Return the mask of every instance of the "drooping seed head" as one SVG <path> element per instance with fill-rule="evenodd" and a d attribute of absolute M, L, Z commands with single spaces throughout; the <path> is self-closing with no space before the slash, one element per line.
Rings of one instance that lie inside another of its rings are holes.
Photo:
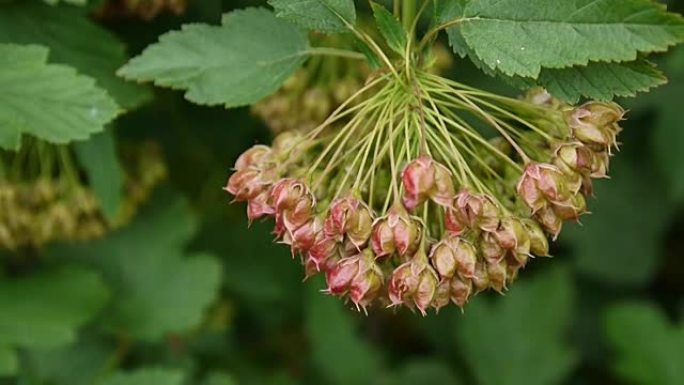
<path fill-rule="evenodd" d="M 327 292 L 333 295 L 342 295 L 347 294 L 350 289 L 352 281 L 360 271 L 363 254 L 358 254 L 354 256 L 342 259 L 332 268 L 326 272 L 326 279 L 328 287 Z"/>
<path fill-rule="evenodd" d="M 329 214 L 325 222 L 325 231 L 327 236 L 334 238 L 341 241 L 345 235 L 359 249 L 363 247 L 371 236 L 373 219 L 371 211 L 366 204 L 355 198 L 349 197 L 336 200 L 332 203 L 329 210 Z"/>
<path fill-rule="evenodd" d="M 502 261 L 496 262 L 491 261 L 487 263 L 487 272 L 489 280 L 489 284 L 490 288 L 502 294 L 507 288 L 508 272 L 507 264 L 505 260 L 500 260 Z"/>

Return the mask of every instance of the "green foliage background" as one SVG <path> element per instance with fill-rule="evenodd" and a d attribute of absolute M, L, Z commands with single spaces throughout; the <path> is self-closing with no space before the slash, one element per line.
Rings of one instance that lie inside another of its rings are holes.
<path fill-rule="evenodd" d="M 201 107 L 188 104 L 181 93 L 133 85 L 113 76 L 115 70 L 165 32 L 193 20 L 219 24 L 222 12 L 264 2 L 240 0 L 196 0 L 183 17 L 163 16 L 152 22 L 128 22 L 97 25 L 87 20 L 85 9 L 59 4 L 55 8 L 28 1 L 0 4 L 0 43 L 41 44 L 51 48 L 49 63 L 70 65 L 95 78 L 127 112 L 108 128 L 118 143 L 151 140 L 161 143 L 170 169 L 170 182 L 158 191 L 130 225 L 94 242 L 53 245 L 30 258 L 0 253 L 0 384 L 101 385 L 305 385 L 355 385 L 464 384 L 487 385 L 602 384 L 679 385 L 684 381 L 684 47 L 655 58 L 671 83 L 641 97 L 624 101 L 630 112 L 610 180 L 599 183 L 583 225 L 570 228 L 553 247 L 554 258 L 534 261 L 504 299 L 492 294 L 477 296 L 464 313 L 452 308 L 426 318 L 407 312 L 373 311 L 368 317 L 349 310 L 339 300 L 320 295 L 321 281 L 301 283 L 302 273 L 285 248 L 272 243 L 268 224 L 256 223 L 248 230 L 242 205 L 228 205 L 229 197 L 220 190 L 236 157 L 249 145 L 269 140 L 269 131 L 244 108 Z M 451 75 L 468 84 L 509 94 L 516 92 L 458 59 Z M 96 136 L 76 152 L 92 159 L 102 154 L 96 142 L 108 147 L 112 137 Z M 684 13 L 684 1 L 669 1 L 670 10 Z M 115 166 L 102 184 L 121 178 Z"/>

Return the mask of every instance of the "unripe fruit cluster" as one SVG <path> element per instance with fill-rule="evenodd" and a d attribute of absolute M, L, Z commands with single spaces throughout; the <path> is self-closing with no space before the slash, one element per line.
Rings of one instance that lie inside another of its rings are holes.
<path fill-rule="evenodd" d="M 463 307 L 474 294 L 490 289 L 503 293 L 533 257 L 549 256 L 549 237 L 557 237 L 565 220 L 577 220 L 586 210 L 586 198 L 592 194 L 592 179 L 605 177 L 624 111 L 615 104 L 591 102 L 577 107 L 564 105 L 539 90 L 522 100 L 510 99 L 466 87 L 426 73 L 419 73 L 414 80 L 425 89 L 417 97 L 395 82 L 381 79 L 366 86 L 373 95 L 354 104 L 354 114 L 330 116 L 320 127 L 303 134 L 288 132 L 277 137 L 272 147 L 256 145 L 241 155 L 225 189 L 239 201 L 246 201 L 249 221 L 273 216 L 277 240 L 290 246 L 293 256 L 299 256 L 307 276 L 325 273 L 328 294 L 346 298 L 364 312 L 373 303 L 391 307 L 404 306 L 424 314 L 431 308 L 438 310 L 450 303 Z M 460 108 L 494 128 L 499 135 L 486 139 L 455 111 Z M 341 129 L 329 132 L 332 123 L 344 123 Z"/>

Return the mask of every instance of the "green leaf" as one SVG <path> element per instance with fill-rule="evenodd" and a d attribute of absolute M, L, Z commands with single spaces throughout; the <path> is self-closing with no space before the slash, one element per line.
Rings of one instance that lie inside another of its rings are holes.
<path fill-rule="evenodd" d="M 31 350 L 22 352 L 22 363 L 19 378 L 19 383 L 32 384 L 71 385 L 89 385 L 96 384 L 99 377 L 110 369 L 112 357 L 116 354 L 115 348 L 101 341 L 93 335 L 87 334 L 76 343 L 55 349 L 43 351 Z"/>
<path fill-rule="evenodd" d="M 398 53 L 403 55 L 405 51 L 407 43 L 407 33 L 397 18 L 393 15 L 383 6 L 372 1 L 371 5 L 376 22 L 379 29 L 386 41 L 389 47 Z"/>
<path fill-rule="evenodd" d="M 661 311 L 652 305 L 640 303 L 628 303 L 610 308 L 606 315 L 606 332 L 608 340 L 617 354 L 616 361 L 613 366 L 616 373 L 628 383 L 638 385 L 676 385 L 681 384 L 684 377 L 684 366 L 682 362 L 684 355 L 684 324 L 680 322 L 678 326 L 672 325 Z"/>
<path fill-rule="evenodd" d="M 684 47 L 679 47 L 667 60 L 666 69 L 672 78 L 670 84 L 649 96 L 656 102 L 652 104 L 658 112 L 653 129 L 653 141 L 656 166 L 667 183 L 668 197 L 679 203 L 684 202 L 684 167 L 680 167 L 684 164 L 684 129 L 684 114 L 682 114 L 682 101 L 684 97 Z"/>
<path fill-rule="evenodd" d="M 154 44 L 119 70 L 119 75 L 131 80 L 142 81 L 153 81 L 156 85 L 175 89 L 186 90 L 186 98 L 195 103 L 206 105 L 223 105 L 233 107 L 251 104 L 276 91 L 301 65 L 309 47 L 306 34 L 288 22 L 277 18 L 268 10 L 256 8 L 235 11 L 224 15 L 221 26 L 212 26 L 204 24 L 188 24 L 183 26 L 181 31 L 172 31 L 161 36 L 158 43 Z"/>
<path fill-rule="evenodd" d="M 7 279 L 0 280 L 0 316 L 0 346 L 17 346 L 38 349 L 50 349 L 73 342 L 76 336 L 77 330 L 99 313 L 109 298 L 109 293 L 99 276 L 93 272 L 82 268 L 64 268 L 59 270 L 43 272 L 25 278 Z"/>
<path fill-rule="evenodd" d="M 460 18 L 463 16 L 467 2 L 466 0 L 436 0 L 435 3 L 434 16 L 435 20 L 433 22 L 434 27 L 438 27 Z M 450 45 L 456 54 L 463 58 L 467 57 L 472 52 L 466 43 L 458 27 L 451 27 L 446 29 L 446 31 Z M 469 56 L 475 57 L 475 55 L 473 54 Z"/>
<path fill-rule="evenodd" d="M 215 257 L 203 254 L 186 255 L 184 248 L 195 233 L 196 225 L 186 203 L 182 200 L 161 195 L 153 199 L 154 204 L 139 214 L 138 219 L 125 229 L 113 233 L 104 239 L 76 245 L 62 245 L 47 252 L 55 258 L 75 258 L 83 263 L 92 264 L 100 268 L 105 278 L 114 288 L 115 298 L 103 324 L 116 331 L 125 331 L 133 337 L 148 341 L 157 341 L 169 333 L 185 332 L 199 324 L 207 307 L 213 302 L 220 284 L 221 267 Z"/>
<path fill-rule="evenodd" d="M 5 346 L 0 346 L 0 377 L 12 376 L 15 375 L 18 370 L 18 359 L 16 353 L 13 348 Z"/>
<path fill-rule="evenodd" d="M 457 331 L 465 359 L 473 372 L 478 384 L 483 385 L 547 385 L 564 383 L 578 361 L 573 349 L 569 347 L 564 338 L 572 322 L 574 291 L 569 273 L 564 269 L 541 270 L 536 277 L 526 277 L 512 286 L 509 294 L 494 301 L 489 301 L 485 298 L 479 298 L 467 307 Z"/>
<path fill-rule="evenodd" d="M 452 370 L 446 364 L 442 363 L 436 358 L 426 359 L 410 361 L 404 364 L 400 367 L 392 371 L 392 376 L 384 381 L 380 381 L 379 385 L 405 385 L 428 384 L 451 385 L 457 385 L 462 383 L 455 376 Z"/>
<path fill-rule="evenodd" d="M 592 214 L 581 219 L 582 225 L 572 225 L 567 227 L 563 236 L 572 243 L 576 257 L 577 268 L 583 273 L 603 282 L 621 285 L 642 285 L 648 283 L 655 272 L 661 251 L 661 237 L 666 229 L 669 207 L 659 184 L 644 167 L 630 163 L 623 153 L 613 159 L 610 180 L 595 182 L 595 198 L 587 201 Z M 638 210 L 640 215 L 634 216 L 634 210 Z"/>
<path fill-rule="evenodd" d="M 21 135 L 27 133 L 53 143 L 67 143 L 73 140 L 86 139 L 92 134 L 103 130 L 105 125 L 116 117 L 119 111 L 118 107 L 105 91 L 96 86 L 93 79 L 76 73 L 75 69 L 63 65 L 47 64 L 48 49 L 38 46 L 24 46 L 8 44 L 0 44 L 0 120 L 0 147 L 7 149 L 18 149 Z"/>
<path fill-rule="evenodd" d="M 214 372 L 209 374 L 203 383 L 205 385 L 236 385 L 237 383 L 234 378 L 230 375 L 226 373 L 218 372 Z"/>
<path fill-rule="evenodd" d="M 379 371 L 381 364 L 379 357 L 358 335 L 349 310 L 343 308 L 341 303 L 337 298 L 323 295 L 313 283 L 309 283 L 309 292 L 306 309 L 306 318 L 305 325 L 311 349 L 310 355 L 314 364 L 330 383 L 336 385 L 365 385 L 371 383 Z"/>
<path fill-rule="evenodd" d="M 664 52 L 671 46 L 684 41 L 684 18 L 674 13 L 667 13 L 662 5 L 649 0 L 564 0 L 551 2 L 544 0 L 473 0 L 468 2 L 460 28 L 466 42 L 487 66 L 510 76 L 516 75 L 537 78 L 543 68 L 561 68 L 587 64 L 591 61 L 635 61 L 639 53 Z"/>
<path fill-rule="evenodd" d="M 593 62 L 586 66 L 579 66 L 561 69 L 543 69 L 537 82 L 556 97 L 570 103 L 575 104 L 583 97 L 594 100 L 609 101 L 617 96 L 624 97 L 633 97 L 639 92 L 644 92 L 656 87 L 667 83 L 666 77 L 651 63 L 645 60 L 640 60 L 632 62 L 614 63 Z"/>
<path fill-rule="evenodd" d="M 105 88 L 114 99 L 125 109 L 132 109 L 151 99 L 152 95 L 148 88 L 127 82 L 115 75 L 116 70 L 126 62 L 127 57 L 124 46 L 116 36 L 91 21 L 85 10 L 72 7 L 53 7 L 30 1 L 22 1 L 3 5 L 0 15 L 0 43 L 33 44 L 42 45 L 50 48 L 50 62 L 73 66 L 81 73 L 95 78 L 99 86 Z"/>
<path fill-rule="evenodd" d="M 305 28 L 325 32 L 343 32 L 347 31 L 346 23 L 353 25 L 356 23 L 356 12 L 353 0 L 269 0 L 268 3 L 273 6 L 278 17 L 291 21 Z"/>
<path fill-rule="evenodd" d="M 80 164 L 87 174 L 89 185 L 93 190 L 98 200 L 101 209 L 106 219 L 111 223 L 115 221 L 123 199 L 124 171 L 119 162 L 117 154 L 115 140 L 110 130 L 105 132 L 95 135 L 89 140 L 84 142 L 76 142 L 74 148 Z"/>
<path fill-rule="evenodd" d="M 183 385 L 184 376 L 183 372 L 173 369 L 151 368 L 147 368 L 145 369 L 141 369 L 131 372 L 119 372 L 106 379 L 106 380 L 100 383 L 103 385 Z"/>

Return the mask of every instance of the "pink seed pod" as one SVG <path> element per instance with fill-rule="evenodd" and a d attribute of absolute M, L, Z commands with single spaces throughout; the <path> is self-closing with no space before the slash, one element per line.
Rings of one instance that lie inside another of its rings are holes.
<path fill-rule="evenodd" d="M 371 236 L 373 219 L 371 211 L 366 204 L 357 199 L 348 197 L 336 200 L 331 204 L 328 215 L 325 222 L 324 229 L 327 236 L 335 239 L 341 242 L 346 235 L 358 250 L 363 247 Z"/>
<path fill-rule="evenodd" d="M 269 198 L 270 194 L 268 190 L 264 190 L 264 191 L 248 201 L 247 210 L 248 219 L 250 224 L 255 220 L 259 219 L 265 216 L 270 216 L 275 214 L 274 208 L 270 206 L 269 202 Z"/>
<path fill-rule="evenodd" d="M 255 168 L 259 169 L 263 168 L 265 162 L 268 160 L 272 153 L 272 151 L 270 147 L 263 145 L 255 145 L 241 154 L 238 158 L 235 164 L 234 169 L 237 171 L 244 170 L 250 168 Z"/>
<path fill-rule="evenodd" d="M 530 241 L 530 249 L 531 253 L 537 256 L 543 257 L 549 255 L 549 244 L 548 239 L 545 234 L 543 230 L 540 226 L 538 222 L 532 219 L 523 219 L 522 223 L 529 237 Z"/>
<path fill-rule="evenodd" d="M 621 107 L 613 103 L 589 102 L 568 112 L 566 120 L 575 137 L 582 142 L 597 147 L 609 148 L 616 145 L 616 136 L 621 130 L 617 123 L 623 118 L 625 112 Z"/>
<path fill-rule="evenodd" d="M 451 174 L 448 169 L 428 156 L 422 156 L 407 165 L 402 174 L 402 181 L 405 189 L 403 200 L 404 205 L 409 211 L 413 211 L 416 207 L 423 203 L 428 199 L 432 199 L 434 202 L 443 206 L 449 206 L 454 193 L 454 188 Z"/>
<path fill-rule="evenodd" d="M 403 199 L 404 206 L 410 211 L 414 210 L 418 206 L 428 199 L 429 195 L 435 184 L 435 172 L 433 166 L 433 160 L 427 156 L 422 156 L 408 164 L 404 169 L 402 176 L 402 180 L 405 191 Z"/>
<path fill-rule="evenodd" d="M 547 232 L 553 235 L 554 239 L 556 239 L 562 230 L 563 220 L 556 214 L 555 210 L 551 207 L 548 206 L 536 212 L 535 217 L 544 228 Z"/>
<path fill-rule="evenodd" d="M 477 259 L 476 251 L 473 245 L 466 241 L 457 237 L 451 237 L 441 241 L 433 246 L 430 255 L 430 259 L 434 268 L 442 279 L 452 278 L 457 274 L 467 278 L 472 278 L 475 272 L 475 266 Z"/>
<path fill-rule="evenodd" d="M 352 257 L 345 258 L 341 260 L 331 269 L 326 272 L 326 279 L 328 287 L 326 292 L 332 295 L 340 296 L 348 293 L 352 281 L 359 272 L 361 260 L 361 253 Z"/>
<path fill-rule="evenodd" d="M 487 262 L 487 272 L 489 279 L 489 284 L 492 289 L 502 294 L 507 289 L 508 275 L 508 269 L 507 264 L 505 260 L 502 260 L 498 262 Z"/>
<path fill-rule="evenodd" d="M 449 222 L 455 222 L 472 229 L 478 229 L 482 231 L 493 231 L 499 226 L 500 211 L 492 198 L 486 195 L 474 194 L 465 189 L 457 194 L 453 202 L 453 209 L 448 211 L 447 217 L 452 216 Z"/>
<path fill-rule="evenodd" d="M 514 217 L 510 217 L 502 220 L 499 228 L 493 233 L 494 237 L 502 248 L 508 250 L 512 253 L 516 254 L 529 255 L 531 246 L 531 242 L 528 232 L 523 225 L 520 219 Z"/>
<path fill-rule="evenodd" d="M 303 225 L 291 233 L 291 238 L 292 242 L 291 245 L 293 254 L 297 252 L 307 253 L 314 245 L 317 235 L 322 231 L 322 221 L 318 218 L 312 218 Z"/>
<path fill-rule="evenodd" d="M 594 162 L 594 152 L 586 146 L 580 142 L 568 142 L 558 146 L 554 152 L 554 163 L 564 174 L 568 175 L 573 173 L 578 173 L 581 175 L 587 175 L 591 173 Z"/>
<path fill-rule="evenodd" d="M 406 211 L 401 205 L 394 205 L 390 210 L 387 215 L 376 220 L 374 224 L 371 239 L 372 248 L 377 257 L 384 257 L 396 253 L 402 256 L 413 254 L 417 248 L 421 233 L 421 228 L 419 222 L 411 218 Z"/>
<path fill-rule="evenodd" d="M 450 296 L 453 303 L 462 308 L 468 303 L 469 299 L 473 293 L 473 284 L 471 280 L 466 278 L 462 278 L 457 276 L 450 280 Z"/>
<path fill-rule="evenodd" d="M 568 199 L 574 193 L 569 190 L 567 183 L 567 179 L 557 167 L 551 164 L 537 163 L 530 163 L 526 167 L 517 186 L 517 190 L 519 195 L 522 199 L 535 213 L 547 205 L 549 201 L 554 202 L 559 202 Z"/>
<path fill-rule="evenodd" d="M 312 196 L 307 186 L 303 183 L 295 179 L 289 178 L 285 178 L 275 183 L 271 191 L 271 199 L 273 207 L 279 212 L 283 210 L 292 209 L 300 200 L 306 196 Z"/>
<path fill-rule="evenodd" d="M 247 201 L 254 198 L 258 195 L 263 192 L 267 185 L 262 178 L 262 172 L 254 169 L 244 169 L 238 171 L 231 175 L 226 186 L 223 189 L 234 196 L 236 201 Z"/>
<path fill-rule="evenodd" d="M 361 254 L 358 273 L 351 281 L 349 296 L 351 300 L 359 310 L 366 312 L 366 307 L 377 298 L 383 285 L 384 280 L 384 276 L 380 267 L 375 261 L 375 257 L 371 251 L 367 249 Z"/>
<path fill-rule="evenodd" d="M 426 315 L 426 310 L 431 304 L 436 293 L 439 280 L 437 274 L 430 266 L 424 251 L 421 248 L 411 260 L 396 268 L 393 273 L 388 287 L 389 299 L 394 306 L 402 304 L 411 308 L 415 307 L 424 315 Z"/>

